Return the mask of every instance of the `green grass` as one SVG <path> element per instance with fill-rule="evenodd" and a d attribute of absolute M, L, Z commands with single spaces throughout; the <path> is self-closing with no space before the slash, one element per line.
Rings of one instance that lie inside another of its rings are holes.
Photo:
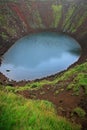
<path fill-rule="evenodd" d="M 53 105 L 50 102 L 46 101 L 32 100 L 28 100 L 20 96 L 18 96 L 10 92 L 11 93 L 7 93 L 3 91 L 0 91 L 0 130 L 80 130 L 80 126 L 73 124 L 69 123 L 65 118 L 62 118 L 58 116 L 57 115 Z"/>
<path fill-rule="evenodd" d="M 73 111 L 73 113 L 77 114 L 80 118 L 84 118 L 86 114 L 86 113 L 82 108 L 78 107 L 76 107 Z"/>
<path fill-rule="evenodd" d="M 86 62 L 80 65 L 75 66 L 75 67 L 68 70 L 55 78 L 51 83 L 51 84 L 56 85 L 54 84 L 59 84 L 61 81 L 62 85 L 61 87 L 67 86 L 66 87 L 67 90 L 72 89 L 74 92 L 79 93 L 81 87 L 82 88 L 83 88 L 86 95 L 87 93 L 87 62 Z"/>
<path fill-rule="evenodd" d="M 38 81 L 26 84 L 25 86 L 15 86 L 17 87 L 6 86 L 5 89 L 7 92 L 14 92 L 14 93 L 19 91 L 30 90 L 35 90 L 39 89 L 45 85 L 48 84 L 46 85 L 52 84 L 52 82 L 47 80 L 41 80 L 43 81 Z"/>
<path fill-rule="evenodd" d="M 55 84 L 59 84 L 57 83 L 62 82 L 64 87 L 66 85 L 66 88 L 67 90 L 72 89 L 74 92 L 79 94 L 80 88 L 83 88 L 86 95 L 87 93 L 87 62 L 84 63 L 80 65 L 77 65 L 77 66 L 71 69 L 70 69 L 64 73 L 59 77 L 59 76 L 53 81 Z M 65 84 L 67 84 L 67 83 L 68 81 L 68 85 Z"/>
<path fill-rule="evenodd" d="M 86 70 L 85 72 L 81 72 L 77 73 L 75 77 L 74 77 L 72 82 L 67 86 L 67 89 L 71 89 L 75 92 L 78 92 L 79 94 L 80 88 L 83 88 L 86 95 L 87 93 L 87 75 Z"/>

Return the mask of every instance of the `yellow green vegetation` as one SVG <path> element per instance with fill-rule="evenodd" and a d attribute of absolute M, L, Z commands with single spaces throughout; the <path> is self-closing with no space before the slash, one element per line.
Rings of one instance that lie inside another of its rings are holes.
<path fill-rule="evenodd" d="M 62 5 L 52 5 L 53 14 L 54 18 L 53 25 L 52 26 L 56 28 L 57 26 L 58 28 L 58 25 L 61 19 L 62 13 Z"/>
<path fill-rule="evenodd" d="M 71 21 L 71 19 L 75 10 L 76 6 L 75 8 L 75 5 L 71 5 L 69 8 L 67 14 L 66 12 L 66 17 L 64 22 L 63 25 L 64 30 L 67 30 L 70 25 Z"/>
<path fill-rule="evenodd" d="M 4 33 L 6 32 L 2 32 L 1 34 L 1 38 L 2 36 L 3 40 L 7 40 L 8 38 L 8 36 Z"/>
<path fill-rule="evenodd" d="M 1 28 L 3 28 L 6 32 L 6 33 L 5 32 L 3 32 L 0 34 L 3 39 L 6 40 L 8 39 L 7 33 L 6 35 L 7 32 L 8 33 L 10 36 L 14 36 L 16 34 L 16 30 L 18 29 L 14 28 L 14 26 L 12 27 L 9 23 L 8 16 L 10 20 L 10 18 L 9 14 L 7 15 L 3 14 L 2 16 L 0 13 L 0 24 Z M 10 26 L 11 26 L 11 27 L 10 28 Z"/>
<path fill-rule="evenodd" d="M 30 25 L 34 28 L 44 28 L 44 24 L 43 26 L 42 21 L 40 14 L 38 10 L 34 10 L 33 14 L 32 12 L 33 18 L 33 23 Z"/>
<path fill-rule="evenodd" d="M 84 118 L 86 114 L 85 110 L 81 109 L 83 108 L 77 107 L 73 110 L 72 116 L 74 113 L 78 115 L 77 116 L 81 117 L 79 118 Z"/>
<path fill-rule="evenodd" d="M 2 14 L 0 14 L 0 25 L 1 27 L 5 25 L 6 25 L 6 16 Z"/>
<path fill-rule="evenodd" d="M 16 96 L 16 95 L 10 92 L 11 93 L 7 93 L 3 91 L 0 91 L 0 129 L 3 130 L 80 130 L 80 126 L 77 126 L 79 125 L 69 123 L 65 118 L 62 118 L 56 115 L 56 112 L 53 106 L 50 102 L 41 100 L 43 101 L 28 100 L 20 96 Z"/>
<path fill-rule="evenodd" d="M 6 28 L 9 35 L 12 36 L 17 35 L 17 29 L 13 27 L 7 28 L 9 27 Z"/>
<path fill-rule="evenodd" d="M 30 90 L 35 90 L 39 89 L 45 85 L 48 84 L 46 85 L 51 84 L 52 84 L 52 82 L 47 80 L 41 80 L 43 81 L 32 82 L 34 83 L 29 83 L 24 86 L 19 87 L 19 86 L 14 87 L 8 86 L 5 87 L 5 90 L 8 92 L 14 92 L 15 93 L 19 91 Z M 3 85 L 2 88 L 3 90 Z"/>
<path fill-rule="evenodd" d="M 83 88 L 86 95 L 87 93 L 87 68 L 86 70 L 87 66 L 87 62 L 78 66 L 74 69 L 72 69 L 69 73 L 69 78 L 73 78 L 72 79 L 71 83 L 67 86 L 68 91 L 70 89 L 71 89 L 78 95 L 81 87 L 82 88 Z"/>
<path fill-rule="evenodd" d="M 76 14 L 77 9 L 76 5 L 71 5 L 69 8 L 67 14 L 66 12 L 66 16 L 63 24 L 63 29 L 66 31 L 67 30 L 73 33 L 76 32 L 76 31 L 85 21 L 87 16 L 87 12 L 86 9 L 82 16 L 81 17 L 81 13 L 80 16 L 78 13 Z M 84 6 L 84 8 L 87 8 L 87 7 Z M 81 8 L 81 7 L 80 6 L 80 8 Z M 74 20 L 74 21 L 73 22 L 73 20 Z"/>
<path fill-rule="evenodd" d="M 82 16 L 76 16 L 74 19 L 74 20 L 76 24 L 72 23 L 71 27 L 70 28 L 71 33 L 72 32 L 76 32 L 77 29 L 82 25 L 83 25 L 83 24 L 85 21 L 87 17 L 87 13 L 86 10 Z"/>

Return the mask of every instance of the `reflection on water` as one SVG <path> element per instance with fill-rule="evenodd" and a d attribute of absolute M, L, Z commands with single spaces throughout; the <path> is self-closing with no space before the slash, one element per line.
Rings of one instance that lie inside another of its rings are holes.
<path fill-rule="evenodd" d="M 11 80 L 17 80 L 15 81 L 26 80 L 31 80 L 44 77 L 49 75 L 54 74 L 61 71 L 65 69 L 70 65 L 78 60 L 80 56 L 81 49 L 78 43 L 72 38 L 66 35 L 62 34 L 53 33 L 49 32 L 43 32 L 45 33 L 34 34 L 27 36 L 26 36 L 19 40 L 4 54 L 2 63 L 0 68 L 0 72 L 1 72 L 5 75 Z"/>

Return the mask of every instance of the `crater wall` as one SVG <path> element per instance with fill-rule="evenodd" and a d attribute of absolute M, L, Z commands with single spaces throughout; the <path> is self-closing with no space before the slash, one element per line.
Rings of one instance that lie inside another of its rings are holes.
<path fill-rule="evenodd" d="M 14 44 L 16 40 L 17 40 L 25 35 L 37 32 L 46 31 L 51 31 L 62 32 L 68 34 L 72 36 L 79 41 L 80 45 L 85 49 L 87 49 L 87 0 L 0 0 L 0 56 L 13 44 Z"/>

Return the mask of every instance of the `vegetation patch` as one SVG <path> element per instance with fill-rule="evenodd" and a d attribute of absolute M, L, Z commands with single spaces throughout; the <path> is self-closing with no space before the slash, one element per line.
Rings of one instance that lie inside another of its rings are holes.
<path fill-rule="evenodd" d="M 81 117 L 79 118 L 84 118 L 86 114 L 85 110 L 81 109 L 83 108 L 77 107 L 73 110 L 73 115 L 74 113 L 78 115 L 77 116 Z"/>
<path fill-rule="evenodd" d="M 80 130 L 80 126 L 77 126 L 79 125 L 69 123 L 65 118 L 62 118 L 56 115 L 56 112 L 52 104 L 51 102 L 41 100 L 43 101 L 36 100 L 38 101 L 32 100 L 28 100 L 20 96 L 16 96 L 16 95 L 10 92 L 11 93 L 6 93 L 2 91 L 0 91 L 0 129 L 7 130 L 42 130 L 40 129 L 47 130 Z"/>
<path fill-rule="evenodd" d="M 7 33 L 6 35 L 3 31 L 1 35 L 3 39 L 3 40 L 7 40 L 8 38 Z"/>
<path fill-rule="evenodd" d="M 64 20 L 63 26 L 64 30 L 68 30 L 69 27 L 71 23 L 71 19 L 73 16 L 73 14 L 76 8 L 75 5 L 72 4 L 68 10 L 67 14 L 66 15 L 65 22 Z M 75 29 L 75 31 L 76 31 L 76 30 Z"/>
<path fill-rule="evenodd" d="M 42 19 L 38 10 L 36 10 L 32 13 L 33 17 L 33 24 L 30 25 L 34 28 L 45 28 L 42 22 Z"/>
<path fill-rule="evenodd" d="M 62 15 L 62 5 L 52 5 L 53 12 L 54 20 L 53 26 L 56 28 L 56 26 L 57 28 Z"/>

